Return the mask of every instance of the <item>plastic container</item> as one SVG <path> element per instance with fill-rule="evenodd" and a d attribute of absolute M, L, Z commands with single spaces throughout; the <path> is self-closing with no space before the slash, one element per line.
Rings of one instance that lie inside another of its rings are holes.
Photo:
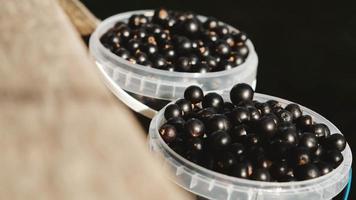
<path fill-rule="evenodd" d="M 343 162 L 335 169 L 330 173 L 315 179 L 303 181 L 281 183 L 275 182 L 263 182 L 243 179 L 229 176 L 212 171 L 195 164 L 187 160 L 176 153 L 166 145 L 158 133 L 158 128 L 164 123 L 163 108 L 152 120 L 150 126 L 149 137 L 151 150 L 160 154 L 163 156 L 164 164 L 173 170 L 175 177 L 173 181 L 185 189 L 199 196 L 210 199 L 229 200 L 313 200 L 330 200 L 342 191 L 347 184 L 352 162 L 352 153 L 348 144 L 342 153 L 344 157 Z M 307 108 L 301 106 L 304 113 L 312 116 L 317 123 L 325 123 L 330 129 L 332 133 L 340 133 L 340 131 L 329 121 L 317 113 Z M 286 100 L 271 96 L 260 94 L 255 94 L 255 99 L 260 101 L 275 100 L 279 101 L 284 106 L 292 102 Z"/>
<path fill-rule="evenodd" d="M 147 117 L 152 118 L 157 112 L 160 109 L 169 102 L 182 96 L 186 87 L 190 85 L 198 85 L 205 91 L 222 91 L 229 90 L 232 85 L 241 82 L 247 83 L 255 87 L 256 81 L 258 58 L 251 41 L 249 39 L 246 43 L 249 49 L 249 54 L 244 63 L 230 70 L 215 72 L 211 72 L 203 74 L 197 73 L 170 72 L 133 64 L 126 60 L 119 57 L 111 52 L 102 45 L 99 39 L 107 30 L 113 27 L 116 22 L 121 21 L 127 21 L 132 14 L 142 14 L 149 16 L 153 16 L 153 10 L 141 10 L 118 14 L 106 19 L 100 24 L 92 35 L 89 42 L 89 46 L 92 57 L 93 56 L 106 84 L 117 97 L 133 110 L 142 114 Z M 205 16 L 199 16 L 200 20 L 206 20 Z M 232 30 L 238 30 L 230 26 L 228 27 Z"/>

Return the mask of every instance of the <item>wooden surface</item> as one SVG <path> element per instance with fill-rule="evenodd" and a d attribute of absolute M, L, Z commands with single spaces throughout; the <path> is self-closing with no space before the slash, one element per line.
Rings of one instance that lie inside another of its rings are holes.
<path fill-rule="evenodd" d="M 100 20 L 95 17 L 79 0 L 58 0 L 59 3 L 69 18 L 70 18 L 71 22 L 82 36 L 89 36 L 95 29 L 98 24 L 99 24 Z"/>
<path fill-rule="evenodd" d="M 148 151 L 144 134 L 127 110 L 114 99 L 99 79 L 97 72 L 77 34 L 64 13 L 54 0 L 0 0 L 0 194 L 0 199 L 16 200 L 20 199 L 35 200 L 49 199 L 53 200 L 76 199 L 90 200 L 95 199 L 188 199 L 187 195 L 167 180 L 168 173 L 162 170 Z"/>

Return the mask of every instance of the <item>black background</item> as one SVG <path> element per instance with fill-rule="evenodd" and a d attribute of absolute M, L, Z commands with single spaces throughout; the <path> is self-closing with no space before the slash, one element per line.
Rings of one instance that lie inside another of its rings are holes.
<path fill-rule="evenodd" d="M 152 9 L 163 6 L 170 9 L 191 11 L 208 16 L 213 16 L 248 33 L 255 46 L 259 59 L 259 63 L 257 87 L 257 92 L 273 95 L 297 102 L 318 112 L 334 123 L 346 137 L 350 146 L 355 148 L 356 107 L 356 5 L 351 2 L 333 1 L 329 3 L 325 1 L 282 1 L 278 2 L 274 1 L 224 0 L 213 1 L 181 0 L 124 0 L 83 0 L 84 4 L 99 18 L 102 19 L 121 12 L 142 9 Z M 356 199 L 354 191 L 349 199 Z"/>

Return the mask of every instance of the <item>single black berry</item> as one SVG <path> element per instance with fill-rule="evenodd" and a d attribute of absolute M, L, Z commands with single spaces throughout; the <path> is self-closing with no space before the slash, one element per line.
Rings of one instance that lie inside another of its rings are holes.
<path fill-rule="evenodd" d="M 320 172 L 318 168 L 313 164 L 307 164 L 305 165 L 301 165 L 296 167 L 294 171 L 295 173 L 296 178 L 299 180 L 306 180 L 316 178 L 320 176 Z"/>
<path fill-rule="evenodd" d="M 219 110 L 223 107 L 224 101 L 222 97 L 219 94 L 215 93 L 209 93 L 204 96 L 202 103 L 203 108 L 212 107 Z"/>
<path fill-rule="evenodd" d="M 184 99 L 180 99 L 176 101 L 176 104 L 182 112 L 182 116 L 186 116 L 190 114 L 192 111 L 192 107 L 191 102 L 187 101 L 189 100 Z"/>
<path fill-rule="evenodd" d="M 216 131 L 229 131 L 231 128 L 231 124 L 228 118 L 224 115 L 220 114 L 215 114 L 217 115 L 214 115 L 209 119 L 207 124 L 207 128 L 210 133 L 212 133 Z"/>
<path fill-rule="evenodd" d="M 259 169 L 255 169 L 252 174 L 251 178 L 254 180 L 261 181 L 267 181 L 267 182 L 271 180 L 271 176 L 268 170 L 263 168 Z"/>
<path fill-rule="evenodd" d="M 199 103 L 203 100 L 204 96 L 204 94 L 201 88 L 197 86 L 190 86 L 185 90 L 184 94 L 184 98 L 194 104 Z"/>
<path fill-rule="evenodd" d="M 213 149 L 219 151 L 225 149 L 227 149 L 231 143 L 231 138 L 229 134 L 224 131 L 220 131 L 222 130 L 211 133 L 211 134 L 208 138 L 209 142 L 209 146 Z"/>
<path fill-rule="evenodd" d="M 326 139 L 325 144 L 328 149 L 333 150 L 343 151 L 345 149 L 346 145 L 346 141 L 344 136 L 338 133 L 336 133 L 331 135 Z"/>
<path fill-rule="evenodd" d="M 205 127 L 203 122 L 202 122 L 198 119 L 193 118 L 188 120 L 187 120 L 185 124 L 185 130 L 186 134 L 190 137 L 202 137 L 204 135 L 205 131 Z"/>
<path fill-rule="evenodd" d="M 171 105 L 168 105 L 165 109 L 164 115 L 166 120 L 167 120 L 173 117 L 180 117 L 182 113 L 182 112 L 178 105 L 174 104 L 169 104 Z"/>
<path fill-rule="evenodd" d="M 253 99 L 254 93 L 253 89 L 248 84 L 242 83 L 240 84 L 238 84 L 233 87 L 230 92 L 230 96 L 231 102 L 235 104 L 236 105 L 243 101 L 250 101 Z"/>
<path fill-rule="evenodd" d="M 173 142 L 176 138 L 177 134 L 177 131 L 173 125 L 167 124 L 165 124 L 161 126 L 159 130 L 159 133 L 164 141 L 167 143 Z"/>

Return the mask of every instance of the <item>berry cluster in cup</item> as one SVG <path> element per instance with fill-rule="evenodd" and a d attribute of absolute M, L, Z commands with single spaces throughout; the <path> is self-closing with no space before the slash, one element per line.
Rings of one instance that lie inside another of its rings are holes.
<path fill-rule="evenodd" d="M 347 145 L 344 136 L 339 133 L 331 134 L 328 126 L 314 121 L 313 117 L 304 113 L 299 105 L 292 103 L 283 107 L 278 101 L 272 100 L 261 102 L 253 100 L 254 92 L 249 85 L 243 83 L 233 86 L 230 92 L 230 102 L 226 102 L 218 93 L 209 93 L 204 95 L 202 89 L 196 86 L 191 86 L 186 89 L 183 98 L 178 100 L 173 104 L 169 104 L 164 111 L 165 122 L 159 129 L 159 133 L 163 140 L 176 152 L 188 160 L 211 170 L 235 177 L 260 181 L 275 181 L 280 182 L 299 181 L 317 178 L 329 173 L 340 165 L 343 160 L 342 152 Z"/>
<path fill-rule="evenodd" d="M 118 22 L 103 35 L 100 40 L 103 45 L 115 54 L 133 63 L 163 70 L 183 72 L 204 73 L 228 70 L 243 64 L 249 53 L 249 49 L 246 45 L 247 38 L 246 34 L 237 30 L 232 30 L 225 24 L 212 17 L 209 17 L 203 21 L 194 13 L 190 12 L 181 12 L 162 9 L 156 9 L 152 17 L 141 14 L 134 14 L 129 18 L 127 23 L 122 21 Z"/>

